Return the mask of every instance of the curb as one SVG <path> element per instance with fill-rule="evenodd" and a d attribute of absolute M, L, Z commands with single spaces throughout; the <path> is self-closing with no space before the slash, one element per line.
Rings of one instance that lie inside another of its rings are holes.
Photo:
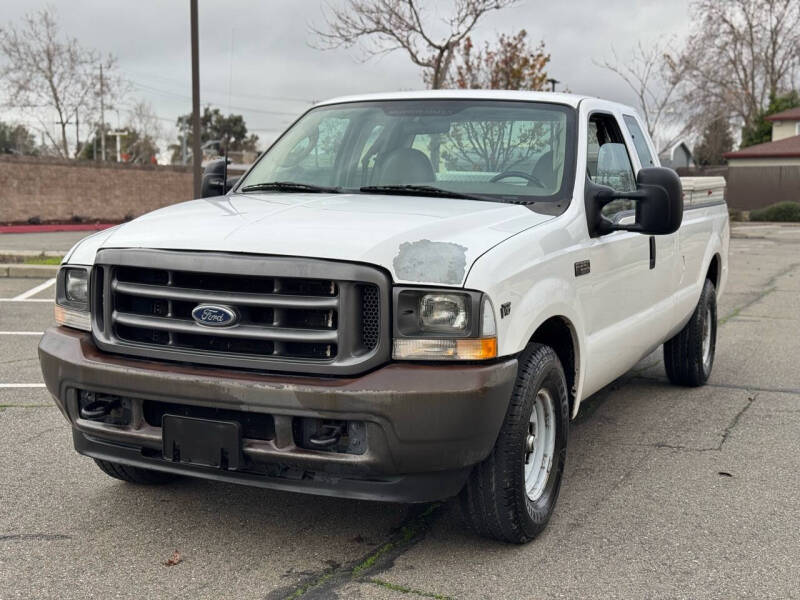
<path fill-rule="evenodd" d="M 27 278 L 31 278 L 48 279 L 56 276 L 60 265 L 37 265 L 14 263 L 10 264 L 0 264 L 0 277 Z"/>
<path fill-rule="evenodd" d="M 99 224 L 54 224 L 32 225 L 0 225 L 0 234 L 40 233 L 79 231 L 97 231 L 106 229 L 114 226 L 114 224 L 104 223 Z"/>

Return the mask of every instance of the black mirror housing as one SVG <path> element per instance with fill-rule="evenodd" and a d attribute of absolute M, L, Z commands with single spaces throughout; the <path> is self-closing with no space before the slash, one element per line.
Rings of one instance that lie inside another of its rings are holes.
<path fill-rule="evenodd" d="M 664 235 L 673 233 L 678 230 L 682 222 L 683 212 L 683 193 L 680 178 L 674 170 L 660 167 L 641 168 L 637 176 L 637 190 L 632 192 L 618 192 L 609 187 L 595 184 L 587 179 L 585 197 L 590 236 L 595 237 L 616 231 L 631 231 L 651 235 Z M 602 215 L 601 210 L 606 204 L 618 199 L 632 199 L 636 204 L 634 224 L 624 225 L 613 223 Z"/>
<path fill-rule="evenodd" d="M 226 176 L 225 159 L 220 159 L 208 162 L 203 172 L 201 187 L 201 198 L 220 196 L 226 194 L 235 184 L 239 178 L 227 178 L 223 186 L 223 180 Z"/>

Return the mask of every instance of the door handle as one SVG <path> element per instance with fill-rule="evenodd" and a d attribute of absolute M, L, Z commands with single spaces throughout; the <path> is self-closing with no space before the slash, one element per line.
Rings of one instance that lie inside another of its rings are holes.
<path fill-rule="evenodd" d="M 650 262 L 649 267 L 651 270 L 655 268 L 656 262 L 656 241 L 654 236 L 650 236 L 649 241 L 650 258 Z"/>

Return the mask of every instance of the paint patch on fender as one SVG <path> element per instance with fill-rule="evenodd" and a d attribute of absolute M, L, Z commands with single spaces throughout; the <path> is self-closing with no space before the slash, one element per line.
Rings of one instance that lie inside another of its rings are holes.
<path fill-rule="evenodd" d="M 451 242 L 435 242 L 426 239 L 413 242 L 405 242 L 400 245 L 398 254 L 393 260 L 393 266 L 397 277 L 402 280 L 411 281 L 450 284 L 460 284 L 465 276 L 466 266 L 466 247 Z"/>

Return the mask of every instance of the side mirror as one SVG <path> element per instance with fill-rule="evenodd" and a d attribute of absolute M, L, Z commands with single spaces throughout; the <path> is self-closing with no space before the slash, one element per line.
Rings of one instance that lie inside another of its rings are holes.
<path fill-rule="evenodd" d="M 664 235 L 673 233 L 678 230 L 682 222 L 683 210 L 683 198 L 681 181 L 676 172 L 671 169 L 658 167 L 640 169 L 637 178 L 637 189 L 632 192 L 618 192 L 609 187 L 596 184 L 587 179 L 585 195 L 586 208 L 591 238 L 617 231 L 630 231 L 653 235 Z M 635 213 L 635 223 L 628 225 L 614 223 L 602 215 L 602 207 L 617 199 L 633 200 L 636 204 Z"/>
<path fill-rule="evenodd" d="M 225 178 L 227 171 L 224 158 L 208 162 L 204 170 L 201 185 L 201 198 L 212 197 L 224 195 L 228 191 L 235 185 L 239 178 L 233 178 L 227 177 L 223 183 L 223 179 Z"/>

